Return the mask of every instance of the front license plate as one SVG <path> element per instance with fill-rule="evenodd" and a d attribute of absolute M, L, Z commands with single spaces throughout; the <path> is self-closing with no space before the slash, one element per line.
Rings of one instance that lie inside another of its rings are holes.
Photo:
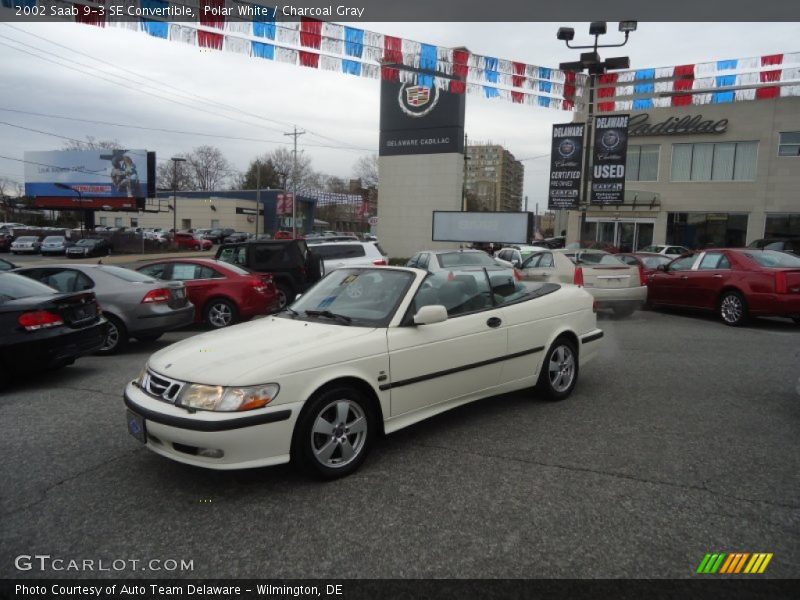
<path fill-rule="evenodd" d="M 141 443 L 146 443 L 146 428 L 145 419 L 139 415 L 129 410 L 127 412 L 127 424 L 129 433 Z"/>

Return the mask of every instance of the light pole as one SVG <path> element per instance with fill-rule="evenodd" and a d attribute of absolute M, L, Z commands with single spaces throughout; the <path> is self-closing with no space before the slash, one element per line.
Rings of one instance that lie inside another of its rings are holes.
<path fill-rule="evenodd" d="M 170 159 L 173 163 L 173 239 L 172 237 L 173 245 L 177 247 L 177 240 L 176 236 L 177 230 L 177 189 L 178 185 L 177 174 L 177 164 L 180 162 L 186 162 L 186 159 L 181 157 L 173 157 Z"/>
<path fill-rule="evenodd" d="M 58 188 L 75 192 L 78 196 L 78 202 L 80 207 L 81 221 L 81 238 L 85 238 L 85 210 L 83 207 L 83 199 L 82 194 L 79 189 L 65 184 L 63 183 L 57 182 L 53 185 Z"/>
<path fill-rule="evenodd" d="M 590 22 L 589 34 L 594 36 L 594 43 L 590 45 L 575 46 L 569 44 L 574 38 L 575 33 L 573 28 L 562 27 L 557 30 L 557 39 L 564 41 L 567 47 L 571 49 L 592 49 L 591 52 L 581 53 L 579 61 L 560 63 L 559 68 L 564 71 L 582 72 L 587 70 L 589 78 L 586 129 L 586 137 L 584 147 L 583 169 L 582 169 L 579 243 L 583 244 L 585 232 L 586 214 L 590 202 L 589 195 L 589 172 L 593 142 L 593 127 L 595 92 L 597 76 L 614 69 L 627 69 L 630 65 L 629 57 L 615 57 L 602 61 L 598 52 L 598 48 L 608 48 L 621 47 L 627 44 L 630 32 L 637 30 L 637 21 L 620 21 L 618 28 L 625 36 L 624 42 L 616 44 L 599 44 L 599 36 L 607 33 L 607 22 Z"/>

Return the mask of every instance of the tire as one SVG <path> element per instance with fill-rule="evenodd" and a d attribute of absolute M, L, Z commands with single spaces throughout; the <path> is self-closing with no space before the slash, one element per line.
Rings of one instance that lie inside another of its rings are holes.
<path fill-rule="evenodd" d="M 108 321 L 106 336 L 104 340 L 103 345 L 95 354 L 100 355 L 110 355 L 115 354 L 125 348 L 128 343 L 128 335 L 127 330 L 122 322 L 116 317 L 105 313 L 104 315 Z"/>
<path fill-rule="evenodd" d="M 200 251 L 202 249 L 200 245 L 195 245 L 194 248 L 195 251 Z"/>
<path fill-rule="evenodd" d="M 736 327 L 745 324 L 748 319 L 748 311 L 746 302 L 742 294 L 736 291 L 727 291 L 720 296 L 719 307 L 719 315 L 723 322 L 727 325 Z"/>
<path fill-rule="evenodd" d="M 282 282 L 277 282 L 276 285 L 278 293 L 279 306 L 279 310 L 282 310 L 292 302 L 296 295 L 293 289 L 289 284 Z"/>
<path fill-rule="evenodd" d="M 306 404 L 296 424 L 291 453 L 293 462 L 305 472 L 329 480 L 346 476 L 357 470 L 365 459 L 376 431 L 375 418 L 371 406 L 359 390 L 343 386 L 330 389 L 314 396 Z"/>
<path fill-rule="evenodd" d="M 154 342 L 160 338 L 164 333 L 160 333 L 158 334 L 154 334 L 141 336 L 137 336 L 136 339 L 140 342 L 149 343 Z"/>
<path fill-rule="evenodd" d="M 216 298 L 207 302 L 204 308 L 203 313 L 204 321 L 209 325 L 215 329 L 221 329 L 229 326 L 235 324 L 238 318 L 238 312 L 236 306 L 231 302 L 222 298 Z"/>
<path fill-rule="evenodd" d="M 628 317 L 633 314 L 635 310 L 635 306 L 631 305 L 622 305 L 618 306 L 614 306 L 613 310 L 615 317 L 620 318 Z"/>
<path fill-rule="evenodd" d="M 536 387 L 537 391 L 550 400 L 557 401 L 565 399 L 571 394 L 577 383 L 579 372 L 578 352 L 575 343 L 566 337 L 559 337 L 553 343 L 546 354 Z"/>

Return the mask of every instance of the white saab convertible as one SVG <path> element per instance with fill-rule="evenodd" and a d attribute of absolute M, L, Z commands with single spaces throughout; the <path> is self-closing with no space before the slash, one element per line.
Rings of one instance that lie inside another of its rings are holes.
<path fill-rule="evenodd" d="M 342 477 L 359 468 L 376 436 L 397 430 L 467 402 L 536 385 L 541 393 L 554 401 L 568 397 L 576 385 L 580 367 L 597 354 L 602 332 L 597 326 L 592 297 L 579 287 L 549 283 L 521 283 L 508 270 L 476 267 L 431 274 L 416 268 L 343 268 L 330 273 L 282 314 L 189 338 L 153 354 L 138 378 L 128 384 L 124 392 L 129 432 L 152 451 L 180 462 L 216 469 L 239 469 L 293 462 L 324 478 Z"/>

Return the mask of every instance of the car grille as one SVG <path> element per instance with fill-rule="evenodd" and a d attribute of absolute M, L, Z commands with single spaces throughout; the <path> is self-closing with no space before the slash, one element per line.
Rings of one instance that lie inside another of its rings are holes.
<path fill-rule="evenodd" d="M 148 369 L 144 376 L 140 387 L 147 393 L 153 397 L 160 400 L 171 403 L 175 402 L 185 382 L 172 379 L 156 374 Z"/>

